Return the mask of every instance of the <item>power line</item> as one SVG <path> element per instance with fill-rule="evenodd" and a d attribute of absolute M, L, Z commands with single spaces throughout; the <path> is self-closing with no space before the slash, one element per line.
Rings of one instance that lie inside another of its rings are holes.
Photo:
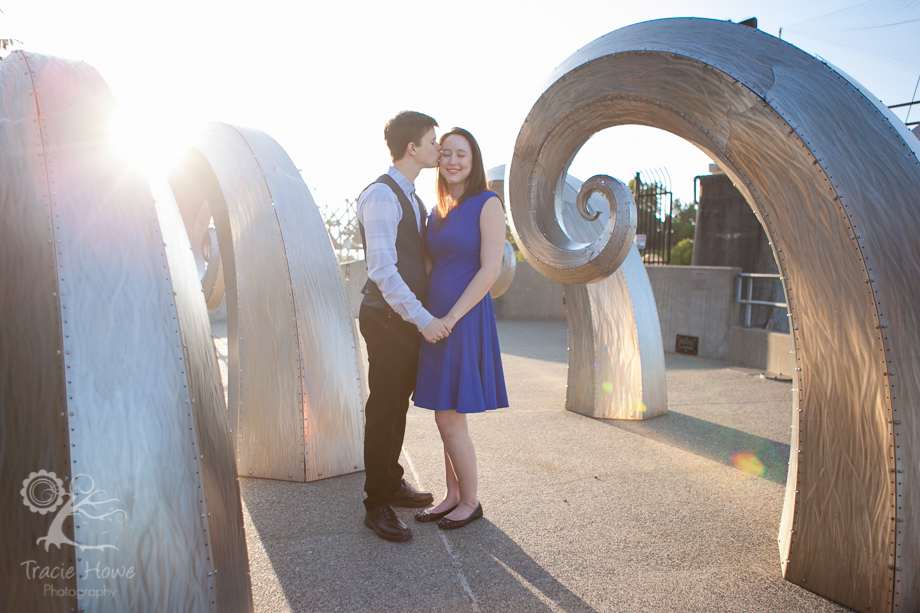
<path fill-rule="evenodd" d="M 920 75 L 918 75 L 918 80 L 911 98 L 914 102 L 916 99 L 916 95 L 918 90 L 918 86 L 920 86 Z M 907 114 L 905 120 L 905 125 L 909 120 L 910 113 L 913 107 L 913 103 L 908 108 Z"/>

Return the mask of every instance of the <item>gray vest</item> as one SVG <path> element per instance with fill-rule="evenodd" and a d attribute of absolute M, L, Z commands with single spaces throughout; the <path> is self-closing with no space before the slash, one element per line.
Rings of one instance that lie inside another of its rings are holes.
<path fill-rule="evenodd" d="M 397 198 L 402 209 L 402 217 L 397 227 L 396 245 L 397 259 L 397 271 L 413 293 L 425 306 L 427 302 L 428 280 L 424 254 L 425 250 L 426 218 L 420 199 L 418 204 L 421 223 L 421 232 L 417 229 L 415 213 L 412 204 L 393 178 L 385 174 L 378 178 L 375 182 L 387 185 Z M 362 291 L 364 295 L 363 304 L 376 308 L 389 308 L 380 290 L 369 278 Z M 366 260 L 366 240 L 364 226 L 359 221 L 359 228 L 364 246 Z"/>

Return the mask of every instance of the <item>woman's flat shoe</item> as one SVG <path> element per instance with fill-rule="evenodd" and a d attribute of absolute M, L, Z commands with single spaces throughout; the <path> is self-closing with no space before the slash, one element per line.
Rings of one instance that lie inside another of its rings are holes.
<path fill-rule="evenodd" d="M 437 513 L 433 513 L 426 510 L 420 512 L 415 515 L 415 521 L 420 522 L 432 522 L 440 520 L 455 509 L 457 505 L 445 511 Z"/>
<path fill-rule="evenodd" d="M 467 518 L 460 520 L 452 520 L 445 517 L 439 521 L 437 525 L 440 529 L 447 530 L 457 529 L 465 526 L 475 520 L 483 517 L 483 512 L 481 503 L 479 503 L 474 511 Z"/>

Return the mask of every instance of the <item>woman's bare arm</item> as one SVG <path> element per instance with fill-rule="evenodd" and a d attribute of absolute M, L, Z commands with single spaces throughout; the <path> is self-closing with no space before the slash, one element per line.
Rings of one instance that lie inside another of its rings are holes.
<path fill-rule="evenodd" d="M 482 208 L 479 222 L 481 235 L 481 246 L 480 251 L 481 267 L 447 315 L 443 319 L 444 323 L 450 328 L 471 309 L 483 299 L 499 276 L 504 252 L 505 232 L 505 217 L 503 207 L 498 197 L 490 197 Z"/>

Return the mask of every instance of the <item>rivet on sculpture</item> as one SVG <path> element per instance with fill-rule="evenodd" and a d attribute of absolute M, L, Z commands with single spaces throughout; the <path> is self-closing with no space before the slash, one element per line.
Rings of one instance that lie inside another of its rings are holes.
<path fill-rule="evenodd" d="M 240 496 L 219 374 L 201 287 L 177 207 L 165 182 L 152 185 L 117 154 L 106 134 L 114 100 L 101 76 L 87 64 L 16 51 L 0 63 L 0 391 L 0 522 L 5 527 L 0 555 L 0 609 L 5 611 L 142 610 L 251 611 L 252 601 Z M 29 580 L 30 570 L 57 569 L 64 577 Z M 107 590 L 106 597 L 79 599 L 79 592 Z"/>
<path fill-rule="evenodd" d="M 785 286 L 797 366 L 793 388 L 792 439 L 787 488 L 779 535 L 780 562 L 785 579 L 858 611 L 910 611 L 920 609 L 920 491 L 916 474 L 920 461 L 920 397 L 920 309 L 917 195 L 920 191 L 920 143 L 882 103 L 839 71 L 790 45 L 754 29 L 725 22 L 696 19 L 670 19 L 637 24 L 605 35 L 579 50 L 556 69 L 520 132 L 510 173 L 510 197 L 516 237 L 534 257 L 534 265 L 553 279 L 583 282 L 603 273 L 588 255 L 579 255 L 552 218 L 553 191 L 579 145 L 600 129 L 623 124 L 640 124 L 666 130 L 693 143 L 718 163 L 750 203 L 768 235 Z"/>
<path fill-rule="evenodd" d="M 276 141 L 262 131 L 212 123 L 171 173 L 169 180 L 188 227 L 208 227 L 204 221 L 213 215 L 226 294 L 229 356 L 228 411 L 236 449 L 239 475 L 305 482 L 363 470 L 363 428 L 362 369 L 358 368 L 354 323 L 349 314 L 344 287 L 326 227 L 304 181 L 292 161 Z"/>

